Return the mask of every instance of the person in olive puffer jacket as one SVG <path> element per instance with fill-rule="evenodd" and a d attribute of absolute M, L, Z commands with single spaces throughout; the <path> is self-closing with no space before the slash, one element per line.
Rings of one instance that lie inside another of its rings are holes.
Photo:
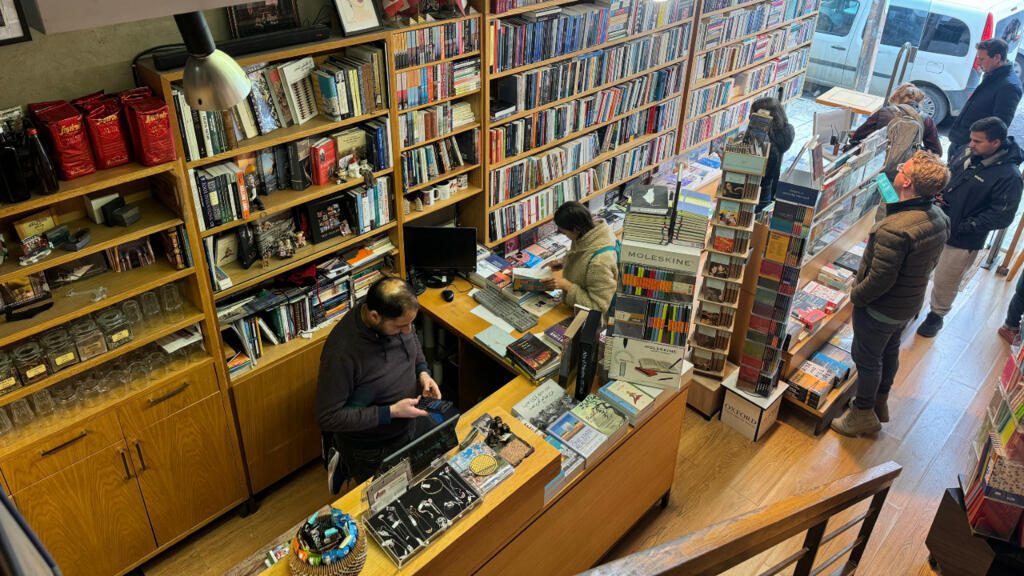
<path fill-rule="evenodd" d="M 887 397 L 899 367 L 899 349 L 902 332 L 922 307 L 930 276 L 938 261 L 949 235 L 949 219 L 933 201 L 933 196 L 944 188 L 949 178 L 949 172 L 937 155 L 920 150 L 908 161 L 901 165 L 893 183 L 900 201 L 888 204 L 885 218 L 874 224 L 850 296 L 854 307 L 852 356 L 858 371 L 855 397 L 846 413 L 832 422 L 831 427 L 842 435 L 853 436 L 876 433 L 888 419 Z"/>

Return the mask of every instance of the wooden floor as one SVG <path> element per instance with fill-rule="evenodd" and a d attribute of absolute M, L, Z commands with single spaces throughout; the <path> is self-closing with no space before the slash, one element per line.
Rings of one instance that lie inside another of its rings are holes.
<path fill-rule="evenodd" d="M 890 494 L 858 575 L 932 574 L 923 542 L 944 488 L 956 486 L 956 475 L 968 467 L 973 457 L 971 443 L 1008 349 L 996 334 L 1014 286 L 982 269 L 961 294 L 941 333 L 932 341 L 915 336 L 916 323 L 909 328 L 903 342 L 900 372 L 890 398 L 891 421 L 876 439 L 847 439 L 830 431 L 818 438 L 811 436 L 810 425 L 784 406 L 781 423 L 760 443 L 752 444 L 716 420 L 708 423 L 691 410 L 685 420 L 671 502 L 667 510 L 652 510 L 608 556 L 614 558 L 661 543 L 887 460 L 896 460 L 904 469 Z M 245 519 L 230 514 L 142 567 L 148 576 L 220 574 L 298 522 L 303 516 L 331 500 L 326 493 L 326 478 L 319 465 L 311 465 L 262 495 L 259 511 Z M 777 562 L 793 550 L 780 548 L 740 565 L 733 573 L 748 574 Z M 819 557 L 832 555 L 828 548 Z"/>

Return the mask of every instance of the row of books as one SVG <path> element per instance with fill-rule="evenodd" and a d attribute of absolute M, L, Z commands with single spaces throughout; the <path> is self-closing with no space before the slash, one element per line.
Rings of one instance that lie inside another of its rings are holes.
<path fill-rule="evenodd" d="M 741 42 L 727 45 L 697 55 L 693 61 L 695 73 L 694 78 L 697 82 L 707 78 L 718 77 L 728 74 L 733 70 L 760 62 L 780 54 L 787 49 L 787 30 L 777 30 L 770 33 L 748 38 Z"/>
<path fill-rule="evenodd" d="M 189 181 L 195 204 L 200 210 L 200 229 L 204 230 L 233 221 L 247 219 L 255 209 L 251 204 L 257 196 L 265 196 L 279 190 L 283 192 L 304 190 L 313 185 L 326 185 L 346 176 L 341 175 L 339 166 L 348 166 L 350 162 L 367 159 L 377 171 L 390 167 L 390 125 L 386 118 L 367 122 L 317 139 L 303 138 L 252 153 L 238 156 L 231 161 L 213 165 L 203 169 L 189 169 Z"/>
<path fill-rule="evenodd" d="M 678 59 L 687 50 L 684 41 L 688 27 L 680 27 L 602 50 L 585 54 L 576 58 L 497 79 L 492 88 L 492 97 L 496 98 L 492 107 L 492 116 L 496 122 L 503 117 L 551 103 L 600 86 L 614 83 L 619 79 L 661 66 L 665 63 Z M 685 64 L 679 62 L 677 74 L 684 74 Z"/>
<path fill-rule="evenodd" d="M 735 104 L 712 114 L 700 118 L 694 121 L 684 123 L 682 139 L 684 148 L 695 146 L 714 136 L 740 127 L 748 118 L 753 99 L 749 99 Z"/>
<path fill-rule="evenodd" d="M 559 139 L 608 121 L 650 102 L 656 102 L 680 91 L 683 75 L 674 68 L 659 71 L 601 91 L 594 94 L 543 110 L 532 115 L 490 129 L 491 150 L 490 161 L 496 163 Z"/>
<path fill-rule="evenodd" d="M 781 92 L 780 101 L 785 102 L 800 96 L 803 92 L 805 77 L 804 75 L 800 75 L 783 83 Z"/>
<path fill-rule="evenodd" d="M 399 139 L 403 147 L 409 147 L 419 142 L 436 138 L 449 134 L 463 126 L 475 123 L 476 119 L 471 103 L 462 101 L 446 102 L 434 106 L 401 114 L 399 118 Z"/>
<path fill-rule="evenodd" d="M 675 301 L 692 301 L 697 275 L 634 263 L 623 263 L 620 268 L 620 293 L 660 300 Z"/>
<path fill-rule="evenodd" d="M 557 208 L 567 201 L 578 201 L 595 192 L 602 183 L 598 171 L 586 171 L 561 181 L 530 196 L 525 199 L 501 208 L 490 214 L 490 225 L 491 241 L 513 234 L 521 229 L 552 216 Z"/>
<path fill-rule="evenodd" d="M 548 59 L 599 45 L 606 42 L 609 11 L 594 4 L 578 4 L 564 7 L 556 7 L 508 18 L 496 19 L 491 22 L 492 59 L 490 65 L 493 73 L 541 62 Z"/>
<path fill-rule="evenodd" d="M 552 499 L 587 468 L 594 466 L 626 432 L 629 425 L 638 426 L 647 420 L 658 406 L 668 400 L 668 394 L 664 389 L 651 386 L 633 384 L 623 381 L 611 381 L 600 388 L 597 395 L 590 395 L 578 402 L 553 380 L 547 380 L 511 408 L 513 415 L 528 427 L 544 436 L 545 440 L 561 452 L 561 471 L 545 488 L 545 502 Z"/>
<path fill-rule="evenodd" d="M 770 4 L 762 3 L 753 6 L 710 16 L 702 19 L 697 28 L 697 44 L 702 49 L 706 49 L 730 42 L 738 38 L 755 33 L 768 27 L 768 14 L 771 8 Z"/>
<path fill-rule="evenodd" d="M 825 318 L 844 306 L 850 296 L 847 292 L 820 283 L 815 280 L 811 280 L 795 293 L 792 302 L 790 315 L 800 328 L 810 333 L 814 332 Z"/>
<path fill-rule="evenodd" d="M 163 243 L 164 253 L 168 261 L 175 269 L 180 270 L 193 266 L 193 259 L 190 246 L 189 247 L 187 232 L 183 224 L 172 229 L 166 230 L 160 233 L 161 239 Z"/>
<path fill-rule="evenodd" d="M 599 153 L 600 142 L 597 133 L 590 133 L 544 152 L 538 156 L 523 159 L 490 171 L 490 200 L 493 205 L 531 191 L 544 184 L 555 180 L 573 171 L 594 160 Z M 492 150 L 495 143 L 492 137 Z"/>
<path fill-rule="evenodd" d="M 694 0 L 672 0 L 665 2 L 649 0 L 596 0 L 595 4 L 609 8 L 610 13 L 607 37 L 608 41 L 612 41 L 690 18 L 694 11 Z"/>
<path fill-rule="evenodd" d="M 788 28 L 787 33 L 787 47 L 791 48 L 811 41 L 815 30 L 816 24 L 815 19 L 807 19 L 792 23 Z"/>
<path fill-rule="evenodd" d="M 406 189 L 417 186 L 464 166 L 477 163 L 478 159 L 477 151 L 479 147 L 479 129 L 457 134 L 427 145 L 404 152 L 401 159 L 403 180 L 403 185 Z"/>
<path fill-rule="evenodd" d="M 480 88 L 480 57 L 475 57 L 453 62 L 444 62 L 405 72 L 396 72 L 394 80 L 398 108 L 403 109 L 413 108 L 475 91 Z"/>
<path fill-rule="evenodd" d="M 730 99 L 737 79 L 730 77 L 701 88 L 691 91 L 686 113 L 686 119 L 689 120 L 698 116 L 709 110 L 726 105 Z"/>
<path fill-rule="evenodd" d="M 713 227 L 709 240 L 709 246 L 714 250 L 722 253 L 742 256 L 746 255 L 750 247 L 751 233 L 747 231 L 737 230 L 732 228 L 720 227 Z"/>
<path fill-rule="evenodd" d="M 634 174 L 637 174 L 646 168 L 662 162 L 674 154 L 676 132 L 672 131 L 644 144 L 632 148 L 615 156 L 605 163 L 607 167 L 606 173 L 608 182 L 619 182 Z"/>
<path fill-rule="evenodd" d="M 427 64 L 441 60 L 453 58 L 463 54 L 478 51 L 480 47 L 479 20 L 474 18 L 452 22 L 448 22 L 431 27 L 397 33 L 392 36 L 396 70 Z"/>
<path fill-rule="evenodd" d="M 691 303 L 673 303 L 654 299 L 630 297 L 621 294 L 617 296 L 614 311 L 614 333 L 628 338 L 641 339 L 679 346 L 685 345 L 690 329 Z"/>
<path fill-rule="evenodd" d="M 675 210 L 676 215 L 674 227 L 670 232 L 670 242 L 674 244 L 703 249 L 709 221 L 712 217 L 714 201 L 712 195 L 681 187 Z"/>
<path fill-rule="evenodd" d="M 830 341 L 804 361 L 786 381 L 787 387 L 785 394 L 815 410 L 823 407 L 831 391 L 840 386 L 852 376 L 855 366 L 852 357 L 852 345 L 853 333 L 852 324 L 847 323 L 839 329 Z"/>
<path fill-rule="evenodd" d="M 199 112 L 188 107 L 180 88 L 174 85 L 172 92 L 178 110 L 178 121 L 187 160 L 195 160 L 223 153 L 237 146 L 239 142 L 289 126 L 302 124 L 322 113 L 334 121 L 368 114 L 387 107 L 386 61 L 383 49 L 375 45 L 349 47 L 318 65 L 310 57 L 279 63 L 255 64 L 245 69 L 254 87 L 245 101 L 224 112 Z"/>
<path fill-rule="evenodd" d="M 654 134 L 676 127 L 678 122 L 679 112 L 682 106 L 680 97 L 673 97 L 672 99 L 664 103 L 637 112 L 612 124 L 598 130 L 602 135 L 601 150 L 605 152 L 611 151 L 620 146 L 642 136 Z"/>

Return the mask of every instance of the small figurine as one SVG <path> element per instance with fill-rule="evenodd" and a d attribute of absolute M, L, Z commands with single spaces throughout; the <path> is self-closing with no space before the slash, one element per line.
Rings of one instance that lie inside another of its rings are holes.
<path fill-rule="evenodd" d="M 296 232 L 294 236 L 295 237 L 294 242 L 296 248 L 301 248 L 306 246 L 307 242 L 305 238 L 304 232 L 300 230 L 300 231 Z"/>
<path fill-rule="evenodd" d="M 366 160 L 364 160 L 359 164 L 359 169 L 360 173 L 364 180 L 364 183 L 367 188 L 372 188 L 375 184 L 375 177 L 372 168 Z"/>
<path fill-rule="evenodd" d="M 360 175 L 359 165 L 355 157 L 353 156 L 347 168 L 347 177 L 350 179 L 354 178 L 358 178 Z"/>

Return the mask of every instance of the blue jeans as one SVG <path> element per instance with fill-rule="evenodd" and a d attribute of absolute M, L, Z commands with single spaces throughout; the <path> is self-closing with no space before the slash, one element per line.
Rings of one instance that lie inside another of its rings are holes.
<path fill-rule="evenodd" d="M 853 313 L 853 324 L 854 336 L 852 344 L 852 356 L 858 371 L 854 407 L 861 409 L 873 408 L 877 395 L 889 393 L 899 367 L 899 349 L 901 336 L 908 322 L 892 324 L 877 320 L 868 313 L 867 308 L 855 307 Z"/>
<path fill-rule="evenodd" d="M 1021 273 L 1016 284 L 1015 292 L 1011 300 L 1009 305 L 1005 322 L 1005 326 L 1015 329 L 1019 329 L 1021 325 L 1022 315 L 1024 315 L 1024 273 Z"/>

